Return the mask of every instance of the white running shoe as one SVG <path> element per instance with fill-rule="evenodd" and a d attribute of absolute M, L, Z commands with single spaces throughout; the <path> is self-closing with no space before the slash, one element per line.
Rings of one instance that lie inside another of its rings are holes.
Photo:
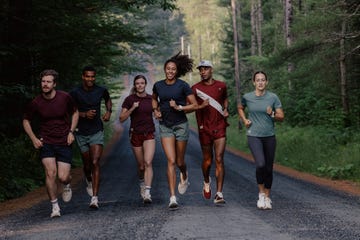
<path fill-rule="evenodd" d="M 51 218 L 60 217 L 61 216 L 60 212 L 60 208 L 57 206 L 58 207 L 53 207 L 52 210 L 52 212 L 50 216 Z"/>
<path fill-rule="evenodd" d="M 150 192 L 146 191 L 145 190 L 143 201 L 145 204 L 150 203 L 152 203 L 151 195 Z"/>
<path fill-rule="evenodd" d="M 86 182 L 87 185 L 86 190 L 88 194 L 88 195 L 92 197 L 93 195 L 92 181 L 88 181 L 87 178 L 85 178 Z"/>
<path fill-rule="evenodd" d="M 188 173 L 186 174 L 187 176 L 186 180 L 183 179 L 183 175 L 180 171 L 180 181 L 178 185 L 178 190 L 180 194 L 184 194 L 187 190 L 187 189 L 190 184 L 188 180 L 189 178 Z"/>
<path fill-rule="evenodd" d="M 224 204 L 225 202 L 222 192 L 217 192 L 214 199 L 214 203 L 217 204 Z"/>
<path fill-rule="evenodd" d="M 265 193 L 259 193 L 259 198 L 257 202 L 257 208 L 260 209 L 265 209 Z"/>
<path fill-rule="evenodd" d="M 170 197 L 169 208 L 171 210 L 176 210 L 178 208 L 178 204 L 176 198 L 176 196 L 172 196 Z"/>
<path fill-rule="evenodd" d="M 93 196 L 91 199 L 91 201 L 89 207 L 97 210 L 98 209 L 99 209 L 98 201 L 98 197 L 97 196 Z"/>
<path fill-rule="evenodd" d="M 72 191 L 70 185 L 71 184 L 66 184 L 68 185 L 64 185 L 63 189 L 62 198 L 64 202 L 69 202 L 71 200 L 72 196 Z"/>
<path fill-rule="evenodd" d="M 270 198 L 269 197 L 265 197 L 265 205 L 264 209 L 269 210 L 273 209 L 272 208 L 272 202 Z"/>

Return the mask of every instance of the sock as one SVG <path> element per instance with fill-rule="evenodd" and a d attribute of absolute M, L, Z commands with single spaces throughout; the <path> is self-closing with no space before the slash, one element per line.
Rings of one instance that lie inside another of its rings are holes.
<path fill-rule="evenodd" d="M 59 208 L 58 202 L 57 198 L 53 200 L 51 200 L 52 208 L 54 209 L 55 208 Z"/>
<path fill-rule="evenodd" d="M 146 194 L 150 194 L 150 191 L 151 187 L 150 186 L 146 186 L 145 188 L 145 192 Z"/>

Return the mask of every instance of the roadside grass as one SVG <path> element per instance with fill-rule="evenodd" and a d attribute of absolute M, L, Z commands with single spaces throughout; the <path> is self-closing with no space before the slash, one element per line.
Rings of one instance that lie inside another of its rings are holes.
<path fill-rule="evenodd" d="M 315 175 L 332 179 L 344 180 L 348 180 L 356 182 L 360 182 L 360 133 L 355 131 L 348 130 L 343 132 L 322 127 L 292 127 L 288 126 L 284 123 L 276 123 L 276 134 L 277 140 L 276 163 L 304 172 L 310 173 Z M 244 152 L 250 153 L 247 143 L 245 129 L 238 130 L 238 119 L 236 115 L 229 118 L 230 126 L 227 131 L 227 145 Z"/>

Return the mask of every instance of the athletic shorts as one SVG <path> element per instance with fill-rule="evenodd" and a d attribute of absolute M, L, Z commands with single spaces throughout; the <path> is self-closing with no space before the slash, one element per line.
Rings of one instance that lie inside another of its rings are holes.
<path fill-rule="evenodd" d="M 72 163 L 72 146 L 64 145 L 44 144 L 42 148 L 40 150 L 40 159 L 49 158 L 55 158 L 57 162 L 62 162 L 70 164 Z"/>
<path fill-rule="evenodd" d="M 135 147 L 142 147 L 144 142 L 144 141 L 149 140 L 155 139 L 155 134 L 153 133 L 145 133 L 141 134 L 137 133 L 130 133 L 130 141 L 132 146 Z"/>
<path fill-rule="evenodd" d="M 205 146 L 213 144 L 214 140 L 226 137 L 226 130 L 225 128 L 223 129 L 219 129 L 207 131 L 199 131 L 199 138 L 200 144 Z"/>
<path fill-rule="evenodd" d="M 176 140 L 181 141 L 187 141 L 189 137 L 189 126 L 188 122 L 184 122 L 186 123 L 183 123 L 169 127 L 166 126 L 162 124 L 159 124 L 159 128 L 160 136 L 161 138 L 166 137 L 175 137 Z"/>
<path fill-rule="evenodd" d="M 89 150 L 91 145 L 104 145 L 104 132 L 102 131 L 100 131 L 96 133 L 91 135 L 75 135 L 77 143 L 82 153 L 90 151 Z"/>

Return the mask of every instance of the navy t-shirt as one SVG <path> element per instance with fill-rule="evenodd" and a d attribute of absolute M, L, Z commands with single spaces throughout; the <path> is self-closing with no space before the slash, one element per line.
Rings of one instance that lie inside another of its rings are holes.
<path fill-rule="evenodd" d="M 193 93 L 188 83 L 178 78 L 173 84 L 169 85 L 163 80 L 156 82 L 153 87 L 153 93 L 157 94 L 159 99 L 159 103 L 160 109 L 162 115 L 162 119 L 158 122 L 168 127 L 169 127 L 183 123 L 188 121 L 186 115 L 183 111 L 178 111 L 171 107 L 170 106 L 170 100 L 174 100 L 177 105 L 187 105 L 187 97 Z"/>
<path fill-rule="evenodd" d="M 78 125 L 78 130 L 77 134 L 86 136 L 91 135 L 103 130 L 103 123 L 101 117 L 101 101 L 103 100 L 106 102 L 111 98 L 107 89 L 101 86 L 94 84 L 92 91 L 86 91 L 81 85 L 72 90 L 70 93 L 76 103 L 78 107 L 79 112 L 85 112 L 89 110 L 96 110 L 96 116 L 92 119 L 83 118 L 79 118 Z"/>

